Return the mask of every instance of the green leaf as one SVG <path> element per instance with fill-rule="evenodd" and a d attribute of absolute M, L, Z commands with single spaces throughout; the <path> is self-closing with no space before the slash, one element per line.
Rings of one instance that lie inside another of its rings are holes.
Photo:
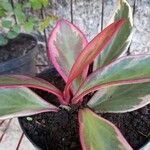
<path fill-rule="evenodd" d="M 88 104 L 89 106 L 90 107 L 97 111 L 102 112 L 121 113 L 133 111 L 137 109 L 141 108 L 150 103 L 150 83 L 144 83 L 140 84 L 139 82 L 139 84 L 116 86 L 102 89 L 95 93 L 93 97 L 90 100 Z"/>
<path fill-rule="evenodd" d="M 31 3 L 30 2 L 27 2 L 23 3 L 23 8 L 31 8 Z"/>
<path fill-rule="evenodd" d="M 39 19 L 33 16 L 29 16 L 28 19 L 28 21 L 30 21 L 34 23 L 35 24 L 37 24 L 39 20 L 37 20 Z"/>
<path fill-rule="evenodd" d="M 9 31 L 7 34 L 7 38 L 9 39 L 13 39 L 17 37 L 18 35 L 19 34 L 14 31 Z"/>
<path fill-rule="evenodd" d="M 30 33 L 33 29 L 34 27 L 34 23 L 32 21 L 29 21 L 25 22 L 25 24 L 23 26 L 25 30 L 25 31 Z"/>
<path fill-rule="evenodd" d="M 8 42 L 8 40 L 2 35 L 0 35 L 0 46 L 6 45 Z"/>
<path fill-rule="evenodd" d="M 133 56 L 123 57 L 104 67 L 92 73 L 84 82 L 76 94 L 74 98 L 74 99 L 78 99 L 87 94 L 93 91 L 108 87 L 115 86 L 115 85 L 134 84 L 138 83 L 149 82 L 150 80 L 150 67 L 148 67 L 148 64 L 150 64 L 150 55 L 136 55 L 138 56 Z"/>
<path fill-rule="evenodd" d="M 130 42 L 131 42 L 133 23 L 132 13 L 131 8 L 126 0 L 118 0 L 118 6 L 119 7 L 115 8 L 115 12 L 112 18 L 110 23 L 111 23 L 120 19 L 124 18 L 126 22 L 125 23 L 124 25 L 119 31 L 112 39 L 110 43 L 101 54 L 97 57 L 94 63 L 94 69 L 96 69 L 103 66 L 108 64 L 112 62 L 112 60 L 113 60 L 119 57 L 122 53 L 123 52 L 128 49 Z"/>
<path fill-rule="evenodd" d="M 23 11 L 22 4 L 18 3 L 17 2 L 14 6 L 14 13 L 16 17 L 18 22 L 20 23 L 24 23 L 26 21 L 26 17 Z"/>
<path fill-rule="evenodd" d="M 48 111 L 57 111 L 57 108 L 51 104 L 45 101 L 37 95 L 30 90 L 31 89 L 25 88 L 15 88 L 11 89 L 7 88 L 1 88 L 0 91 L 0 98 L 1 96 L 0 103 L 0 119 L 5 119 L 17 117 L 22 116 L 26 116 L 35 114 Z"/>
<path fill-rule="evenodd" d="M 5 28 L 9 28 L 7 29 L 11 28 L 12 24 L 12 21 L 8 20 L 2 20 L 2 26 Z"/>
<path fill-rule="evenodd" d="M 5 15 L 5 11 L 4 11 L 0 9 L 0 17 L 6 16 Z"/>
<path fill-rule="evenodd" d="M 13 9 L 11 4 L 9 0 L 0 0 L 0 4 L 4 10 L 8 12 L 12 12 Z"/>
<path fill-rule="evenodd" d="M 31 3 L 31 7 L 35 10 L 41 9 L 42 8 L 42 4 L 41 4 L 40 0 L 30 0 L 29 2 Z"/>
<path fill-rule="evenodd" d="M 12 26 L 12 31 L 13 31 L 19 34 L 20 32 L 20 26 L 16 24 Z"/>
<path fill-rule="evenodd" d="M 133 150 L 124 138 L 121 133 L 112 123 L 97 115 L 90 110 L 86 108 L 87 109 L 80 110 L 79 113 L 79 125 L 80 137 L 81 145 L 83 150 Z"/>
<path fill-rule="evenodd" d="M 48 6 L 48 2 L 50 1 L 46 0 L 39 0 L 44 7 Z"/>
<path fill-rule="evenodd" d="M 46 17 L 43 22 L 42 21 L 39 25 L 39 31 L 43 31 L 45 29 L 49 26 L 50 22 L 57 20 L 59 18 L 56 16 L 52 15 L 47 17 Z"/>
<path fill-rule="evenodd" d="M 2 5 L 0 3 L 0 17 L 4 17 L 6 14 L 6 12 Z"/>

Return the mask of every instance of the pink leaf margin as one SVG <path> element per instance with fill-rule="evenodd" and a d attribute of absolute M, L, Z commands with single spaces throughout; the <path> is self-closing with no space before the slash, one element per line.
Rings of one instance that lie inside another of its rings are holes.
<path fill-rule="evenodd" d="M 56 25 L 52 31 L 50 37 L 49 35 L 48 44 L 48 57 L 49 59 L 53 64 L 60 75 L 61 75 L 65 82 L 67 82 L 68 78 L 68 76 L 66 76 L 63 72 L 61 68 L 57 62 L 57 60 L 55 58 L 57 50 L 55 48 L 52 43 L 54 42 L 52 41 L 55 41 L 57 33 L 58 32 L 60 28 L 62 23 L 64 22 L 68 25 L 70 26 L 70 27 L 74 32 L 79 34 L 82 39 L 84 47 L 85 46 L 86 46 L 88 42 L 84 34 L 79 28 L 68 21 L 63 19 L 60 19 L 56 24 Z M 87 77 L 88 68 L 87 68 L 83 74 L 85 79 L 86 75 Z"/>
<path fill-rule="evenodd" d="M 9 118 L 23 117 L 27 116 L 34 115 L 46 112 L 56 112 L 59 110 L 57 109 L 52 109 L 49 108 L 45 109 L 40 109 L 33 111 L 34 110 L 30 111 L 23 111 L 19 113 L 14 113 L 10 115 L 8 115 L 0 116 L 0 120 L 11 119 Z"/>
<path fill-rule="evenodd" d="M 5 85 L 7 84 L 1 85 L 0 84 L 0 88 L 15 88 L 24 87 L 33 88 L 45 91 L 55 95 L 56 96 L 57 96 L 61 104 L 66 104 L 66 103 L 63 99 L 63 95 L 61 91 L 55 87 L 55 86 L 48 82 L 43 79 L 37 77 L 33 77 L 21 75 L 5 75 L 6 78 L 6 76 L 8 77 L 12 77 L 17 78 L 21 80 L 26 80 L 28 79 L 33 80 L 31 79 L 35 80 L 34 79 L 38 81 L 47 85 L 48 86 L 53 88 L 54 89 L 47 88 L 44 86 L 36 84 L 25 83 L 23 84 L 13 84 Z M 0 78 L 2 76 L 1 74 Z"/>
<path fill-rule="evenodd" d="M 80 75 L 80 74 L 83 70 L 85 68 L 91 63 L 98 54 L 102 52 L 107 45 L 108 43 L 116 32 L 118 31 L 125 22 L 125 20 L 123 19 L 120 20 L 113 23 L 107 27 L 92 40 L 84 49 L 77 58 L 76 61 L 76 62 L 73 66 L 69 74 L 68 80 L 64 91 L 64 95 L 68 95 L 68 92 L 71 84 L 74 79 Z M 107 38 L 104 42 L 96 52 L 91 55 L 93 56 L 89 59 L 82 65 L 81 64 L 82 61 L 85 56 L 87 57 L 91 52 L 91 49 L 87 48 L 88 46 L 92 47 L 94 42 L 94 45 L 96 40 L 97 42 L 98 38 L 102 38 L 100 37 L 106 35 L 106 31 L 111 29 L 112 27 L 116 28 L 112 31 L 111 32 L 110 37 L 107 37 Z M 81 66 L 80 70 L 79 67 L 79 66 Z"/>
<path fill-rule="evenodd" d="M 112 86 L 125 85 L 130 84 L 143 83 L 150 82 L 150 78 L 140 78 L 142 79 L 129 80 L 125 80 L 117 81 L 109 82 L 104 84 L 98 85 L 100 86 L 95 86 L 92 88 L 90 88 L 90 89 L 83 92 L 82 92 L 79 96 L 77 92 L 76 94 L 72 101 L 74 103 L 72 104 L 77 104 L 80 100 L 81 99 L 86 95 L 90 93 L 91 92 L 93 92 L 97 90 L 101 90 L 100 89 Z"/>
<path fill-rule="evenodd" d="M 80 94 L 79 93 L 80 90 L 85 82 L 86 81 L 88 81 L 91 77 L 91 75 L 92 77 L 95 73 L 96 75 L 99 70 L 103 70 L 103 68 L 107 68 L 105 67 L 109 66 L 117 61 L 118 61 L 124 58 L 128 58 L 127 57 L 127 56 L 124 56 L 117 59 L 118 60 L 113 60 L 111 63 L 106 65 L 102 67 L 97 69 L 84 80 L 78 90 L 75 94 L 72 100 L 73 104 L 75 104 L 79 102 L 83 97 L 91 92 L 93 92 L 97 90 L 101 90 L 100 89 L 112 86 L 123 85 L 131 84 L 142 83 L 150 82 L 150 78 L 141 78 L 133 80 L 125 80 L 117 81 L 109 82 L 104 84 L 98 85 L 100 86 L 95 86 L 91 88 L 90 89 L 85 91 Z M 149 56 L 150 58 L 150 55 L 140 54 L 136 55 L 132 55 L 128 56 L 128 57 L 142 57 Z"/>
<path fill-rule="evenodd" d="M 79 110 L 78 117 L 79 127 L 79 131 L 80 141 L 82 148 L 82 150 L 87 150 L 86 147 L 85 142 L 83 137 L 84 133 L 83 134 L 84 128 L 84 124 L 82 122 L 83 118 L 82 120 L 82 111 L 86 111 L 87 112 L 92 113 L 93 116 L 103 121 L 108 124 L 113 128 L 114 128 L 115 131 L 118 136 L 119 137 L 117 137 L 121 144 L 122 143 L 124 145 L 127 150 L 133 150 L 132 148 L 128 143 L 119 130 L 114 124 L 103 118 L 97 115 L 89 109 L 87 108 L 83 109 L 85 110 Z"/>
<path fill-rule="evenodd" d="M 9 115 L 6 115 L 0 116 L 0 120 L 2 120 L 18 117 L 22 117 L 26 116 L 33 115 L 45 112 L 56 112 L 60 109 L 59 108 L 49 103 L 42 98 L 40 96 L 33 92 L 29 89 L 28 90 L 32 92 L 32 94 L 38 97 L 39 97 L 40 101 L 48 106 L 46 107 L 48 108 L 39 108 L 36 110 L 32 110 L 22 111 L 17 113 L 13 113 Z M 15 88 L 17 87 L 12 87 Z"/>

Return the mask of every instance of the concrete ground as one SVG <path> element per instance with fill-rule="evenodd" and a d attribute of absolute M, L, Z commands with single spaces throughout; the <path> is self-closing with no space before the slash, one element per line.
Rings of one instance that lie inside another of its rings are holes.
<path fill-rule="evenodd" d="M 0 144 L 0 150 L 16 150 L 19 140 L 22 134 L 22 131 L 20 127 L 17 119 L 12 119 L 8 128 Z M 22 141 L 20 145 L 20 150 L 36 150 L 33 146 L 25 136 L 24 135 Z M 9 122 L 7 119 L 2 126 L 0 128 L 0 136 L 3 136 L 1 135 L 5 132 L 5 128 L 7 127 L 7 125 Z"/>

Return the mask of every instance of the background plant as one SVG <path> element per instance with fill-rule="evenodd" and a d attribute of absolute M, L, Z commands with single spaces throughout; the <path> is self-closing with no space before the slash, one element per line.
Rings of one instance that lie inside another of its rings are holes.
<path fill-rule="evenodd" d="M 48 6 L 48 0 L 28 0 L 18 1 L 14 3 L 13 2 L 12 0 L 0 0 L 0 33 L 1 31 L 0 38 L 0 45 L 4 45 L 7 44 L 8 40 L 16 38 L 20 32 L 25 32 L 30 33 L 34 30 L 35 31 L 41 31 L 43 30 L 49 25 L 50 21 L 58 19 L 57 18 L 57 17 L 52 15 L 48 15 L 45 19 L 39 19 L 39 17 L 33 15 L 33 11 L 34 12 L 40 11 Z M 14 21 L 13 19 L 14 17 Z"/>
<path fill-rule="evenodd" d="M 65 20 L 58 21 L 56 26 L 53 30 L 49 39 L 48 48 L 48 55 L 56 69 L 66 83 L 65 87 L 63 92 L 61 91 L 50 83 L 42 79 L 18 75 L 10 75 L 0 76 L 0 94 L 1 98 L 0 103 L 0 118 L 4 119 L 22 116 L 26 116 L 49 111 L 59 111 L 62 107 L 57 107 L 44 100 L 26 87 L 36 88 L 53 94 L 57 96 L 61 105 L 68 110 L 71 109 L 70 105 L 81 105 L 86 95 L 92 92 L 97 91 L 87 104 L 89 108 L 80 108 L 78 114 L 80 139 L 83 150 L 97 150 L 101 149 L 114 150 L 128 150 L 132 149 L 120 132 L 114 125 L 100 116 L 99 116 L 94 112 L 107 112 L 120 113 L 132 111 L 142 107 L 150 103 L 149 95 L 150 93 L 150 68 L 146 65 L 150 63 L 150 55 L 144 55 L 126 56 L 118 58 L 128 47 L 131 41 L 132 25 L 133 27 L 131 9 L 126 0 L 120 0 L 119 4 L 113 17 L 114 22 L 109 25 L 90 42 L 87 41 L 84 35 L 76 26 Z M 87 75 L 89 66 L 94 60 L 94 71 L 89 75 Z"/>

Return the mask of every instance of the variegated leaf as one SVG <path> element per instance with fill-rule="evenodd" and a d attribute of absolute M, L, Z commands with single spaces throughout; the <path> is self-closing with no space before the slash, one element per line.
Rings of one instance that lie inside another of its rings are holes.
<path fill-rule="evenodd" d="M 58 108 L 51 104 L 45 101 L 37 95 L 30 90 L 31 89 L 25 88 L 3 88 L 1 89 L 0 90 L 0 119 L 5 119 L 12 118 L 16 117 L 25 116 L 31 115 L 43 112 L 52 111 L 57 111 L 58 109 Z"/>
<path fill-rule="evenodd" d="M 62 92 L 54 86 L 48 82 L 42 79 L 36 77 L 32 77 L 21 75 L 0 75 L 0 88 L 9 87 L 9 88 L 22 87 L 30 87 L 43 90 L 53 94 L 57 96 L 59 99 L 61 103 L 65 103 L 63 99 Z"/>
<path fill-rule="evenodd" d="M 150 103 L 150 82 L 146 83 L 142 83 L 126 85 L 116 86 L 102 89 L 95 93 L 93 97 L 90 100 L 88 104 L 89 106 L 90 107 L 99 112 L 106 112 L 117 113 L 121 113 L 133 111 L 142 107 Z"/>
<path fill-rule="evenodd" d="M 110 41 L 113 36 L 121 27 L 124 23 L 124 20 L 120 20 L 118 21 L 113 23 L 107 27 L 100 33 L 95 37 L 94 38 L 85 48 L 80 54 L 77 59 L 71 70 L 69 74 L 68 80 L 66 84 L 65 90 L 64 91 L 64 95 L 66 96 L 72 82 L 75 79 L 83 72 L 84 68 L 86 68 L 94 59 L 105 47 Z"/>
<path fill-rule="evenodd" d="M 65 81 L 66 83 L 69 75 L 69 73 L 75 61 L 79 54 L 87 44 L 87 41 L 83 33 L 75 26 L 69 22 L 65 20 L 59 20 L 57 23 L 56 27 L 53 30 L 49 38 L 48 45 L 48 54 L 50 61 L 52 61 L 53 64 L 59 73 Z M 77 91 L 75 90 L 79 87 L 80 83 L 87 74 L 87 70 L 86 68 L 82 76 L 75 81 L 73 85 L 73 91 Z"/>
<path fill-rule="evenodd" d="M 80 139 L 82 147 L 83 150 L 132 150 L 132 149 L 120 132 L 113 124 L 101 117 L 97 115 L 90 110 L 86 108 L 87 109 L 80 110 L 79 113 L 79 123 Z"/>
<path fill-rule="evenodd" d="M 113 60 L 119 57 L 122 53 L 123 52 L 127 49 L 128 49 L 129 45 L 131 41 L 132 35 L 133 21 L 131 8 L 126 0 L 118 0 L 118 5 L 116 9 L 115 7 L 115 11 L 113 16 L 110 22 L 111 23 L 120 19 L 125 19 L 125 23 L 124 25 L 116 34 L 112 39 L 110 43 L 107 46 L 103 52 L 98 56 L 94 62 L 94 70 L 98 68 L 108 64 L 112 62 L 112 60 Z"/>
<path fill-rule="evenodd" d="M 89 93 L 93 91 L 98 90 L 103 88 L 112 86 L 117 85 L 132 84 L 139 83 L 150 82 L 150 67 L 148 67 L 148 64 L 150 64 L 150 55 L 136 55 L 138 56 L 133 56 L 123 57 L 102 68 L 97 70 L 90 75 L 83 83 L 76 94 L 73 100 L 77 102 L 80 98 Z"/>

